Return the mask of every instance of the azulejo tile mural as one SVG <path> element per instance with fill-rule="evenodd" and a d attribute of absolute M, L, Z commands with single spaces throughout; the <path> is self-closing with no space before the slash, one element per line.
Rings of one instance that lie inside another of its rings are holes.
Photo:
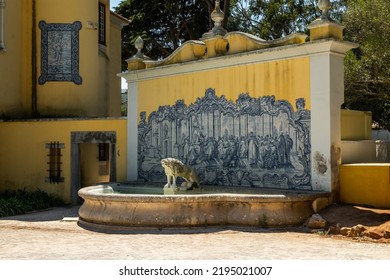
<path fill-rule="evenodd" d="M 138 127 L 138 162 L 139 178 L 147 181 L 164 182 L 165 176 L 160 162 L 162 158 L 171 157 L 177 158 L 196 169 L 201 179 L 201 184 L 235 186 L 263 187 L 289 189 L 311 189 L 310 156 L 311 152 L 310 137 L 310 111 L 305 108 L 305 101 L 302 97 L 296 100 L 295 109 L 287 100 L 275 100 L 275 96 L 263 96 L 255 99 L 246 93 L 240 94 L 235 102 L 228 100 L 223 96 L 218 97 L 213 89 L 206 89 L 204 97 L 198 99 L 192 104 L 185 104 L 183 100 L 178 100 L 174 106 L 161 106 L 147 117 L 145 112 L 140 112 L 140 121 Z"/>
<path fill-rule="evenodd" d="M 79 73 L 79 31 L 82 27 L 81 21 L 76 21 L 72 24 L 60 23 L 47 23 L 44 21 L 39 21 L 39 27 L 41 30 L 41 75 L 38 81 L 41 85 L 48 81 L 71 81 L 78 85 L 82 84 L 82 79 Z"/>

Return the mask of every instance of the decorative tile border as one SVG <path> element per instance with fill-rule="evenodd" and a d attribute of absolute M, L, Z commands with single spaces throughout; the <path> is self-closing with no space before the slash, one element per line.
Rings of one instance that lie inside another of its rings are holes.
<path fill-rule="evenodd" d="M 81 21 L 76 21 L 72 24 L 58 23 L 51 23 L 49 24 L 44 21 L 39 21 L 39 27 L 41 30 L 41 75 L 39 78 L 38 82 L 41 86 L 48 81 L 71 81 L 78 85 L 82 85 L 82 79 L 79 73 L 79 31 L 82 27 Z"/>

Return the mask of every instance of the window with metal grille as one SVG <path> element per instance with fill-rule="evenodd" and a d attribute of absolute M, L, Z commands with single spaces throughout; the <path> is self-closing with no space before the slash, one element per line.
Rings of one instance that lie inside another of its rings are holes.
<path fill-rule="evenodd" d="M 98 28 L 98 38 L 99 44 L 106 45 L 106 7 L 104 4 L 100 3 L 99 4 L 99 12 L 98 19 L 99 17 Z"/>
<path fill-rule="evenodd" d="M 49 175 L 50 176 L 46 177 L 46 182 L 53 183 L 57 183 L 64 182 L 64 178 L 61 176 L 62 170 L 62 161 L 61 163 L 62 156 L 61 151 L 64 147 L 64 144 L 57 142 L 51 142 L 47 144 L 46 145 L 46 149 L 50 150 L 49 151 L 48 158 L 48 171 Z"/>

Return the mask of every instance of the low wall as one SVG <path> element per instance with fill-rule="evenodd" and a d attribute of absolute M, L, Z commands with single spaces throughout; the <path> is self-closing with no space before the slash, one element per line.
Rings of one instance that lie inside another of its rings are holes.
<path fill-rule="evenodd" d="M 390 208 L 390 163 L 370 163 L 372 164 L 364 163 L 359 164 L 344 164 L 340 166 L 340 198 L 341 202 L 362 205 L 367 205 L 375 207 L 379 207 Z"/>
<path fill-rule="evenodd" d="M 342 150 L 341 151 L 342 155 L 341 156 L 343 164 L 358 163 L 390 163 L 390 141 L 368 140 L 361 141 L 342 141 L 341 146 Z"/>
<path fill-rule="evenodd" d="M 372 116 L 371 112 L 364 111 L 346 110 L 341 110 L 341 117 L 340 121 L 341 137 L 342 140 L 368 140 L 372 139 Z"/>

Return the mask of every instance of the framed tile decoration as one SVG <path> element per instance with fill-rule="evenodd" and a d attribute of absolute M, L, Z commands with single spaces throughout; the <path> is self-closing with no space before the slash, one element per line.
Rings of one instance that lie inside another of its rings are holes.
<path fill-rule="evenodd" d="M 37 82 L 42 85 L 48 81 L 71 81 L 78 85 L 82 85 L 82 78 L 79 74 L 79 31 L 82 27 L 80 20 L 70 24 L 62 23 L 47 23 L 44 21 L 39 21 L 39 27 L 41 31 L 41 74 Z"/>
<path fill-rule="evenodd" d="M 216 94 L 215 89 L 210 88 L 205 90 L 205 97 L 199 97 L 194 103 L 186 104 L 183 99 L 177 100 L 175 105 L 161 105 L 147 116 L 145 112 L 140 112 L 140 120 L 138 126 L 138 177 L 145 181 L 164 182 L 165 174 L 161 165 L 161 158 L 174 157 L 196 169 L 203 185 L 241 186 L 288 189 L 312 190 L 311 181 L 311 144 L 310 140 L 311 114 L 310 110 L 305 109 L 306 103 L 304 98 L 295 99 L 295 106 L 286 100 L 278 99 L 274 96 L 266 96 L 252 97 L 247 93 L 241 93 L 234 102 Z"/>

